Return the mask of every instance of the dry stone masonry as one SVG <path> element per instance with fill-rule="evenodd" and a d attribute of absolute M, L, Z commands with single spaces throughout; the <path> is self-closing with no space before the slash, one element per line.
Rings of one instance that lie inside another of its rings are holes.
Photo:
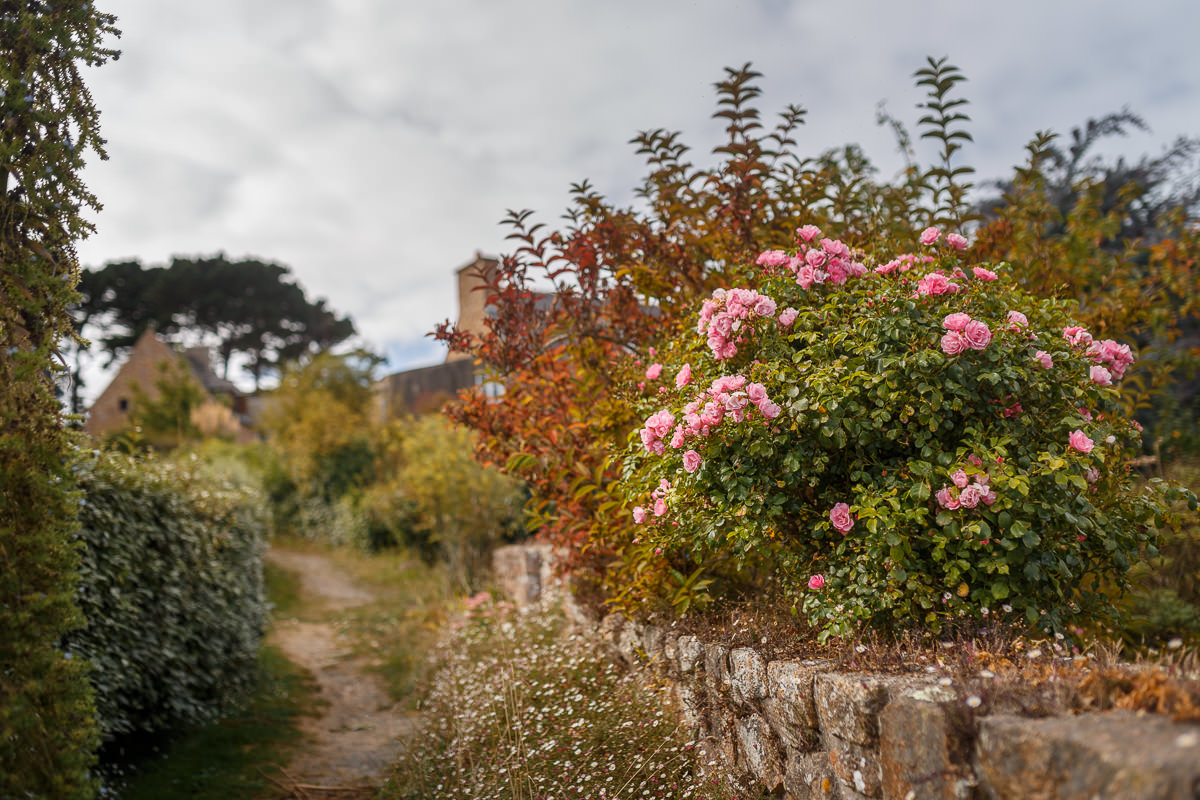
<path fill-rule="evenodd" d="M 667 627 L 637 623 L 614 614 L 591 624 L 617 659 L 671 688 L 683 724 L 695 730 L 703 764 L 714 762 L 789 800 L 1200 800 L 1200 724 L 1176 724 L 1161 716 L 1118 711 L 1034 719 L 1003 714 L 980 715 L 952 685 L 919 676 L 882 676 L 837 672 L 825 661 L 767 660 L 753 648 L 735 648 L 674 633 Z M 547 555 L 543 549 L 529 564 L 538 566 L 538 587 L 548 586 L 540 570 Z M 507 554 L 497 560 L 511 571 L 522 561 Z M 509 578 L 524 590 L 530 583 Z"/>

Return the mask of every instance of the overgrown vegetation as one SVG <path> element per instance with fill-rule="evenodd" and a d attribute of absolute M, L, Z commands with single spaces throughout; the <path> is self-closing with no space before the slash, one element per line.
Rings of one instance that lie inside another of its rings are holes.
<path fill-rule="evenodd" d="M 89 798 L 96 784 L 89 772 L 97 740 L 92 697 L 82 660 L 69 658 L 58 645 L 60 637 L 82 622 L 73 598 L 77 581 L 78 546 L 72 538 L 78 499 L 68 469 L 73 445 L 54 391 L 55 378 L 62 373 L 60 351 L 71 332 L 68 305 L 74 300 L 79 268 L 74 246 L 93 229 L 83 214 L 100 206 L 79 177 L 89 151 L 105 158 L 97 111 L 81 75 L 81 66 L 95 67 L 118 55 L 106 43 L 117 34 L 112 16 L 97 11 L 91 3 L 71 0 L 51 5 L 39 3 L 6 4 L 0 27 L 0 262 L 0 482 L 0 797 Z"/>

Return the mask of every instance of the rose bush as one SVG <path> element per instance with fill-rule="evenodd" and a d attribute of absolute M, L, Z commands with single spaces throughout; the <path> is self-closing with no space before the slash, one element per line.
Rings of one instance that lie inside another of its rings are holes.
<path fill-rule="evenodd" d="M 644 426 L 633 435 L 625 465 L 625 485 L 639 533 L 630 549 L 690 568 L 720 555 L 778 578 L 795 607 L 826 635 L 848 633 L 863 624 L 892 627 L 911 621 L 935 630 L 953 618 L 1020 617 L 1047 631 L 1065 630 L 1112 607 L 1110 595 L 1138 555 L 1151 551 L 1165 486 L 1141 487 L 1125 464 L 1140 448 L 1140 427 L 1123 413 L 1115 384 L 1135 356 L 1124 344 L 1097 340 L 1071 320 L 1069 303 L 1026 295 L 1007 265 L 972 265 L 965 240 L 930 228 L 920 233 L 920 253 L 870 259 L 808 224 L 799 229 L 796 249 L 766 251 L 757 260 L 763 271 L 755 289 L 717 290 L 702 306 L 694 329 L 656 353 L 656 378 L 641 381 Z"/>

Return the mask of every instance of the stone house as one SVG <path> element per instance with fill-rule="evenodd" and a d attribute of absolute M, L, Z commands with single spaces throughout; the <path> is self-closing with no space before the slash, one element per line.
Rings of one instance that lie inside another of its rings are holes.
<path fill-rule="evenodd" d="M 470 355 L 462 353 L 449 353 L 444 363 L 395 373 L 379 379 L 373 387 L 377 401 L 377 412 L 381 421 L 403 415 L 434 411 L 462 390 L 481 386 L 486 391 L 499 391 L 498 387 L 486 386 L 484 377 Z M 458 305 L 457 328 L 472 333 L 485 333 L 489 309 L 487 305 L 486 280 L 498 267 L 498 259 L 477 252 L 474 259 L 456 270 Z"/>
<path fill-rule="evenodd" d="M 206 433 L 231 435 L 240 443 L 252 442 L 256 437 L 248 423 L 249 398 L 231 382 L 217 375 L 212 369 L 208 347 L 197 347 L 179 352 L 159 336 L 155 330 L 149 328 L 140 337 L 110 383 L 97 398 L 89 410 L 84 426 L 85 432 L 96 437 L 102 437 L 120 430 L 128 424 L 132 404 L 138 391 L 153 401 L 160 393 L 157 383 L 163 378 L 164 370 L 174 364 L 182 365 L 185 374 L 201 388 L 207 397 L 205 403 L 193 411 L 193 423 Z"/>

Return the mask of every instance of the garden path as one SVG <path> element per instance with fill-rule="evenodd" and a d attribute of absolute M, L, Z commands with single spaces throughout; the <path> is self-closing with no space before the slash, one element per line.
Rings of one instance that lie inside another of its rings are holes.
<path fill-rule="evenodd" d="M 277 620 L 268 639 L 292 661 L 310 671 L 318 683 L 322 700 L 326 703 L 320 716 L 306 717 L 301 724 L 310 742 L 285 769 L 295 798 L 349 796 L 357 788 L 367 797 L 366 788 L 380 786 L 400 747 L 398 739 L 410 733 L 414 724 L 412 717 L 389 698 L 377 676 L 368 670 L 340 635 L 336 614 L 378 601 L 371 592 L 354 583 L 353 579 L 320 554 L 296 552 L 274 547 L 266 553 L 268 561 L 298 576 L 307 603 L 319 603 L 323 619 L 332 617 L 334 621 L 312 621 L 290 618 Z M 330 794 L 338 786 L 342 794 Z"/>

